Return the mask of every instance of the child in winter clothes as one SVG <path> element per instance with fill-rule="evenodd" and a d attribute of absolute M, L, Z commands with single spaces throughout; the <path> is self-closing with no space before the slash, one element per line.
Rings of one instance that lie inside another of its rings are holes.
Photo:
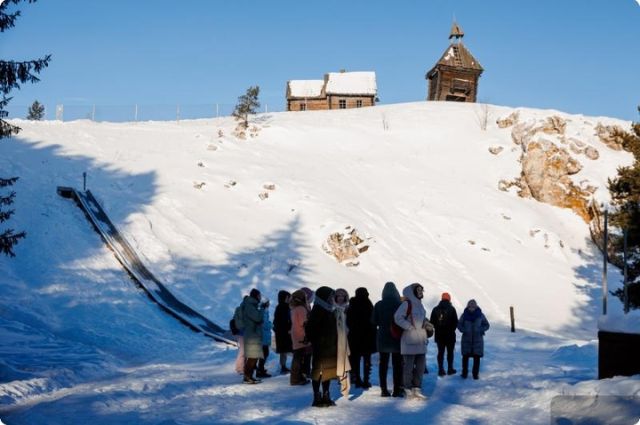
<path fill-rule="evenodd" d="M 472 373 L 474 379 L 479 379 L 480 358 L 484 356 L 484 343 L 483 338 L 485 333 L 490 327 L 489 323 L 474 299 L 471 299 L 468 303 L 458 322 L 458 330 L 462 333 L 461 344 L 461 350 L 463 358 L 463 365 L 462 378 L 466 379 L 468 375 L 468 368 L 469 358 L 473 356 L 473 366 Z"/>

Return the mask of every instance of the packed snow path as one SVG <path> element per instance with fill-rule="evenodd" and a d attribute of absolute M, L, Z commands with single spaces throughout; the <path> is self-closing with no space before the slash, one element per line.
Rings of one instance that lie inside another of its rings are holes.
<path fill-rule="evenodd" d="M 58 187 L 57 191 L 61 196 L 74 199 L 86 215 L 97 231 L 132 278 L 149 296 L 155 302 L 163 309 L 183 323 L 195 330 L 213 338 L 218 341 L 236 345 L 235 341 L 229 339 L 224 335 L 228 332 L 205 317 L 180 301 L 146 268 L 135 251 L 119 232 L 106 213 L 89 190 L 81 192 L 69 187 Z"/>

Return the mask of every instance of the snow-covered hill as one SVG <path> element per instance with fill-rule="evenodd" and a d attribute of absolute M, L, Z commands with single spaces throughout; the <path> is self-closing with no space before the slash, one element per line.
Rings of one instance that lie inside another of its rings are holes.
<path fill-rule="evenodd" d="M 26 230 L 29 236 L 17 246 L 15 259 L 0 258 L 1 288 L 0 315 L 0 417 L 8 423 L 54 423 L 125 423 L 308 422 L 342 423 L 344 411 L 319 412 L 306 408 L 308 395 L 292 391 L 280 377 L 249 391 L 239 384 L 230 364 L 234 352 L 190 332 L 151 304 L 132 283 L 74 205 L 56 194 L 56 185 L 82 187 L 82 172 L 87 172 L 87 186 L 149 267 L 178 297 L 219 324 L 225 325 L 243 294 L 254 286 L 274 300 L 278 290 L 325 285 L 345 288 L 352 294 L 358 286 L 367 286 L 375 303 L 385 282 L 392 280 L 400 287 L 417 280 L 426 287 L 425 305 L 430 311 L 443 291 L 450 292 L 459 312 L 469 298 L 476 298 L 493 326 L 487 342 L 486 379 L 471 388 L 452 378 L 426 380 L 431 401 L 424 406 L 395 403 L 392 416 L 373 391 L 339 403 L 359 423 L 400 420 L 404 423 L 463 423 L 471 418 L 487 424 L 500 399 L 502 423 L 516 423 L 523 410 L 537 423 L 548 421 L 548 403 L 555 393 L 579 393 L 581 384 L 590 392 L 616 393 L 619 383 L 574 383 L 595 378 L 595 340 L 601 293 L 601 257 L 590 242 L 587 224 L 573 212 L 498 190 L 498 181 L 519 176 L 521 149 L 513 144 L 510 130 L 497 128 L 495 121 L 512 113 L 513 109 L 489 105 L 489 128 L 481 130 L 483 110 L 480 105 L 424 102 L 353 110 L 259 114 L 245 141 L 233 137 L 235 122 L 228 118 L 179 122 L 101 123 L 88 122 L 17 122 L 24 129 L 17 138 L 0 142 L 0 169 L 5 176 L 20 175 L 12 227 Z M 592 130 L 597 123 L 629 125 L 615 120 L 519 108 L 521 119 L 541 121 L 554 114 L 568 120 L 567 134 L 598 149 L 599 159 L 580 158 L 583 169 L 571 178 L 597 187 L 596 200 L 607 201 L 606 179 L 631 160 L 631 155 L 605 147 Z M 353 268 L 340 264 L 322 249 L 329 234 L 355 228 L 369 246 Z M 515 307 L 518 334 L 507 333 L 509 306 Z M 640 392 L 639 380 L 620 380 L 627 393 Z M 238 416 L 222 406 L 232 402 L 244 411 Z M 620 284 L 616 270 L 610 272 L 610 288 Z M 272 404 L 252 406 L 253 396 Z M 504 148 L 497 156 L 488 151 L 497 145 Z M 430 416 L 435 405 L 442 416 Z"/>

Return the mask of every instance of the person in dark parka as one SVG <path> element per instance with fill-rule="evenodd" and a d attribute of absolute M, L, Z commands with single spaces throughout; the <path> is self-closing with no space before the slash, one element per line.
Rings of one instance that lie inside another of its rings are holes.
<path fill-rule="evenodd" d="M 245 358 L 244 373 L 244 383 L 253 384 L 260 382 L 260 380 L 254 378 L 253 373 L 257 365 L 258 359 L 263 358 L 263 310 L 260 305 L 261 295 L 260 291 L 256 289 L 252 289 L 249 296 L 245 296 L 241 305 L 243 314 L 243 337 Z"/>
<path fill-rule="evenodd" d="M 451 302 L 451 295 L 446 292 L 442 294 L 440 303 L 433 309 L 430 317 L 430 321 L 435 328 L 435 341 L 437 345 L 438 352 L 437 356 L 438 368 L 438 376 L 452 375 L 457 372 L 454 366 L 454 351 L 456 340 L 456 331 L 458 323 L 458 318 L 457 313 Z M 444 367 L 444 359 L 445 349 L 447 354 L 447 362 L 448 368 L 446 373 Z"/>
<path fill-rule="evenodd" d="M 360 286 L 355 293 L 355 297 L 351 298 L 346 314 L 346 322 L 348 329 L 348 337 L 350 352 L 350 361 L 353 380 L 356 388 L 363 388 L 367 389 L 371 387 L 370 379 L 371 369 L 371 355 L 376 352 L 376 327 L 371 322 L 371 318 L 373 311 L 373 305 L 369 298 L 369 294 L 366 288 Z M 361 359 L 363 359 L 363 375 L 360 374 Z"/>
<path fill-rule="evenodd" d="M 275 336 L 276 352 L 280 354 L 280 372 L 283 374 L 290 372 L 290 369 L 286 367 L 287 354 L 292 352 L 291 325 L 292 327 L 291 315 L 289 303 L 291 298 L 290 293 L 282 289 L 278 294 L 278 304 L 275 310 L 273 323 Z"/>
<path fill-rule="evenodd" d="M 395 312 L 401 303 L 400 295 L 394 283 L 392 282 L 387 282 L 384 287 L 382 293 L 382 299 L 375 304 L 371 320 L 374 325 L 377 326 L 377 349 L 379 353 L 379 377 L 382 397 L 387 397 L 391 395 L 394 397 L 404 397 L 402 358 L 400 351 L 400 339 L 392 338 L 390 330 Z M 387 383 L 387 376 L 389 360 L 390 356 L 393 370 L 393 393 L 389 394 Z"/>
<path fill-rule="evenodd" d="M 474 299 L 471 299 L 468 303 L 464 311 L 459 320 L 458 329 L 462 334 L 461 343 L 461 350 L 463 358 L 463 370 L 461 376 L 466 379 L 468 374 L 468 368 L 469 358 L 473 356 L 473 368 L 472 372 L 474 380 L 479 378 L 480 359 L 484 354 L 484 343 L 483 338 L 485 333 L 490 327 L 489 323 Z"/>
<path fill-rule="evenodd" d="M 331 379 L 337 378 L 338 330 L 333 304 L 334 290 L 328 287 L 322 286 L 316 290 L 314 305 L 309 315 L 305 328 L 306 336 L 312 346 L 313 351 L 312 358 L 312 383 L 314 395 L 312 406 L 321 407 L 336 405 L 331 399 L 329 391 Z M 322 395 L 320 391 L 320 385 L 322 385 Z"/>

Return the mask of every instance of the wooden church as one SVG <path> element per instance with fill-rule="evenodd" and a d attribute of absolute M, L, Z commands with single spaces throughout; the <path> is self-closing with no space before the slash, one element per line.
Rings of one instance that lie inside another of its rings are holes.
<path fill-rule="evenodd" d="M 478 81 L 483 71 L 482 67 L 462 42 L 464 33 L 459 25 L 454 21 L 449 38 L 451 43 L 437 63 L 426 75 L 428 82 L 428 95 L 427 100 L 467 102 L 477 102 Z"/>

